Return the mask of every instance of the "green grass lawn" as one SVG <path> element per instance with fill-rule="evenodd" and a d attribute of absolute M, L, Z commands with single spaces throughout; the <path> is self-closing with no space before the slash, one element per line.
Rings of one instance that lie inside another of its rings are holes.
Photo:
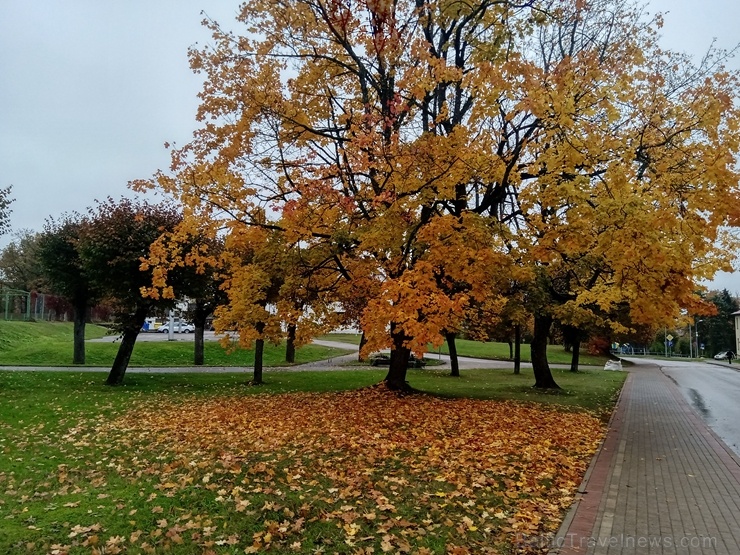
<path fill-rule="evenodd" d="M 411 385 L 420 392 L 443 397 L 527 401 L 566 406 L 600 413 L 611 409 L 616 391 L 620 389 L 627 373 L 590 370 L 573 373 L 563 369 L 553 369 L 553 375 L 561 390 L 543 392 L 532 388 L 534 377 L 531 369 L 523 369 L 518 376 L 508 369 L 463 369 L 459 378 L 449 377 L 449 370 L 409 369 L 407 378 Z M 180 395 L 193 392 L 208 395 L 231 393 L 246 394 L 306 391 L 316 392 L 353 390 L 380 382 L 387 373 L 386 369 L 369 368 L 361 370 L 315 371 L 267 371 L 264 376 L 265 383 L 258 387 L 241 387 L 252 372 L 216 373 L 144 374 L 128 373 L 122 387 L 125 391 L 152 395 L 163 394 Z M 127 396 L 117 394 L 103 384 L 105 374 L 93 372 L 0 372 L 0 390 L 4 395 L 13 390 L 37 397 L 33 403 L 44 403 L 44 394 L 74 397 L 82 392 L 96 404 L 110 400 L 125 404 Z M 27 408 L 33 412 L 35 405 L 29 404 Z"/>
<path fill-rule="evenodd" d="M 489 369 L 462 369 L 460 378 L 449 377 L 449 370 L 428 368 L 421 370 L 409 370 L 409 381 L 413 387 L 429 393 L 444 396 L 486 399 L 528 401 L 565 406 L 589 410 L 598 413 L 608 412 L 613 407 L 615 391 L 620 390 L 627 374 L 623 372 L 609 372 L 601 370 L 587 369 L 574 373 L 564 369 L 552 369 L 553 377 L 562 389 L 551 391 L 541 391 L 533 388 L 534 376 L 531 369 L 522 369 L 520 375 L 514 375 L 511 370 Z"/>
<path fill-rule="evenodd" d="M 0 365 L 53 366 L 66 366 L 72 363 L 72 323 L 31 322 L 0 322 Z M 193 341 L 157 341 L 153 342 L 137 342 L 130 361 L 130 366 L 172 367 L 193 365 Z M 237 367 L 252 366 L 254 361 L 254 350 L 239 349 L 229 352 L 217 342 L 209 341 L 204 344 L 205 365 Z M 111 366 L 120 343 L 88 342 L 86 344 L 86 366 Z M 347 352 L 342 350 L 314 345 L 308 345 L 296 350 L 296 364 L 326 359 Z M 265 344 L 264 366 L 285 366 L 285 346 L 269 344 Z M 86 339 L 102 338 L 108 330 L 100 326 L 88 325 L 86 329 Z"/>
<path fill-rule="evenodd" d="M 457 339 L 456 343 L 458 355 L 461 356 L 495 360 L 510 360 L 508 343 L 486 342 L 481 342 L 461 339 Z M 571 353 L 565 351 L 561 345 L 549 345 L 548 350 L 548 361 L 553 364 L 571 364 Z M 359 345 L 361 334 L 333 333 L 320 337 L 325 340 L 344 342 Z M 593 356 L 581 351 L 579 359 L 579 365 L 587 365 L 603 366 L 608 358 L 601 356 Z M 439 349 L 429 346 L 429 351 L 426 356 L 431 358 L 434 353 L 450 354 L 446 341 Z M 524 344 L 521 347 L 521 361 L 530 362 L 530 351 L 528 345 Z"/>
<path fill-rule="evenodd" d="M 509 370 L 464 370 L 460 379 L 432 369 L 409 370 L 409 384 L 428 395 L 383 398 L 367 387 L 382 379 L 385 370 L 367 369 L 348 371 L 266 371 L 264 386 L 246 386 L 249 373 L 201 374 L 128 374 L 123 387 L 104 387 L 104 373 L 0 371 L 0 545 L 0 553 L 109 553 L 127 552 L 144 553 L 356 553 L 361 545 L 377 552 L 406 550 L 410 553 L 447 553 L 456 545 L 478 553 L 507 551 L 507 527 L 523 514 L 536 513 L 519 524 L 526 527 L 541 520 L 544 532 L 558 526 L 558 510 L 566 510 L 581 474 L 601 433 L 597 429 L 610 411 L 626 373 L 589 370 L 576 374 L 554 369 L 561 391 L 541 393 L 530 388 L 535 379 L 529 369 L 516 376 Z"/>
<path fill-rule="evenodd" d="M 324 335 L 320 336 L 319 339 L 330 341 L 335 341 L 345 343 L 349 343 L 359 345 L 361 338 L 361 334 L 343 333 L 331 333 Z"/>

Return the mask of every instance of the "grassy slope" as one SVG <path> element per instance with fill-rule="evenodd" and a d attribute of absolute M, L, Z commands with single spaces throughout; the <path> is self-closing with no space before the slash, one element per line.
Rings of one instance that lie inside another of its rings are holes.
<path fill-rule="evenodd" d="M 62 322 L 26 322 L 4 321 L 0 320 L 0 353 L 16 346 L 35 343 L 41 340 L 55 342 L 71 342 L 72 331 L 73 327 L 72 323 Z M 107 332 L 106 328 L 95 325 L 86 325 L 86 339 L 93 339 L 105 336 Z"/>
<path fill-rule="evenodd" d="M 26 322 L 1 322 L 0 324 L 0 365 L 63 366 L 71 364 L 72 354 L 72 323 Z M 162 342 L 140 342 L 136 344 L 131 360 L 130 366 L 192 366 L 194 344 L 190 341 Z M 205 360 L 207 365 L 240 367 L 253 365 L 254 351 L 238 349 L 230 354 L 216 342 L 205 343 Z M 96 343 L 86 343 L 86 363 L 91 366 L 108 366 L 112 364 L 119 346 L 118 343 Z M 341 350 L 313 345 L 308 345 L 296 351 L 296 363 L 302 363 L 325 359 L 346 352 Z M 285 351 L 284 345 L 266 344 L 263 364 L 267 366 L 285 365 L 284 359 Z M 103 337 L 107 330 L 99 326 L 87 325 L 85 336 L 89 339 Z"/>
<path fill-rule="evenodd" d="M 509 347 L 507 343 L 487 342 L 481 342 L 459 339 L 456 342 L 458 355 L 470 357 L 497 360 L 509 360 Z M 571 364 L 571 353 L 565 352 L 561 345 L 549 345 L 548 350 L 548 361 L 553 364 Z M 359 345 L 360 341 L 360 334 L 337 334 L 322 335 L 321 339 L 351 343 Z M 579 361 L 580 365 L 590 365 L 603 366 L 606 361 L 606 357 L 590 355 L 581 351 Z M 530 351 L 528 345 L 522 345 L 521 352 L 521 361 L 530 362 Z M 449 354 L 446 341 L 439 350 L 430 345 L 428 357 L 439 351 L 444 354 Z"/>

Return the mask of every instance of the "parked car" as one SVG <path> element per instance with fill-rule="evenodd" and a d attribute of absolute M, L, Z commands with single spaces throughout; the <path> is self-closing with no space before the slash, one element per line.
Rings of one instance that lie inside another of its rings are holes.
<path fill-rule="evenodd" d="M 390 355 L 383 353 L 379 353 L 381 354 L 374 355 L 370 358 L 370 362 L 372 366 L 390 365 Z M 409 357 L 408 368 L 423 368 L 426 364 L 425 360 L 415 357 L 412 352 Z"/>
<path fill-rule="evenodd" d="M 194 324 L 190 323 L 184 323 L 180 325 L 176 324 L 173 327 L 174 332 L 190 333 L 194 333 Z M 163 333 L 169 333 L 169 324 L 164 324 L 157 329 L 158 332 Z"/>
<path fill-rule="evenodd" d="M 723 351 L 718 353 L 714 356 L 714 359 L 719 360 L 723 360 L 727 359 L 727 355 L 728 353 L 727 351 Z"/>

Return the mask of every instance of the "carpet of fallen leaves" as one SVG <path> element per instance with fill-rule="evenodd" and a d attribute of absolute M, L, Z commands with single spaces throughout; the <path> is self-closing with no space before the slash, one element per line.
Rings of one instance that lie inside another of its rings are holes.
<path fill-rule="evenodd" d="M 604 431 L 601 420 L 589 414 L 521 403 L 394 395 L 379 387 L 344 393 L 168 397 L 143 401 L 114 419 L 80 423 L 69 430 L 62 440 L 73 448 L 97 446 L 101 459 L 80 465 L 60 464 L 54 482 L 77 491 L 89 484 L 105 488 L 106 472 L 136 486 L 144 508 L 129 510 L 125 500 L 116 500 L 131 530 L 111 536 L 104 521 L 70 525 L 67 545 L 55 545 L 57 554 L 84 548 L 91 553 L 336 553 L 340 554 L 407 553 L 411 554 L 542 553 L 532 538 L 546 538 L 557 529 Z"/>

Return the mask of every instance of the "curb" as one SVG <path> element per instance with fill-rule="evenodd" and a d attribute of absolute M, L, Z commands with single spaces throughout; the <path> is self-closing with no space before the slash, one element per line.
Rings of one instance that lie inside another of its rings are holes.
<path fill-rule="evenodd" d="M 732 364 L 718 360 L 707 359 L 703 362 L 706 364 L 710 364 L 727 368 L 732 369 L 730 370 L 740 371 L 740 363 Z"/>
<path fill-rule="evenodd" d="M 594 527 L 598 510 L 602 500 L 607 493 L 605 488 L 606 482 L 601 485 L 601 490 L 596 492 L 598 499 L 593 507 L 583 507 L 585 499 L 592 500 L 593 496 L 589 498 L 585 497 L 588 493 L 587 489 L 598 464 L 606 466 L 607 476 L 617 454 L 617 440 L 620 429 L 615 426 L 617 419 L 623 417 L 626 410 L 623 398 L 628 395 L 631 387 L 632 375 L 628 374 L 608 423 L 606 432 L 599 446 L 594 454 L 579 486 L 574 500 L 567 512 L 556 534 L 552 539 L 552 546 L 546 555 L 563 555 L 576 554 L 580 552 L 578 548 L 572 545 L 566 546 L 566 539 L 573 540 L 574 534 L 583 537 L 583 533 L 587 532 L 589 538 Z M 577 518 L 583 521 L 578 532 L 570 532 L 571 527 Z M 580 510 L 584 511 L 583 515 L 578 514 Z M 584 514 L 589 510 L 593 514 Z"/>

